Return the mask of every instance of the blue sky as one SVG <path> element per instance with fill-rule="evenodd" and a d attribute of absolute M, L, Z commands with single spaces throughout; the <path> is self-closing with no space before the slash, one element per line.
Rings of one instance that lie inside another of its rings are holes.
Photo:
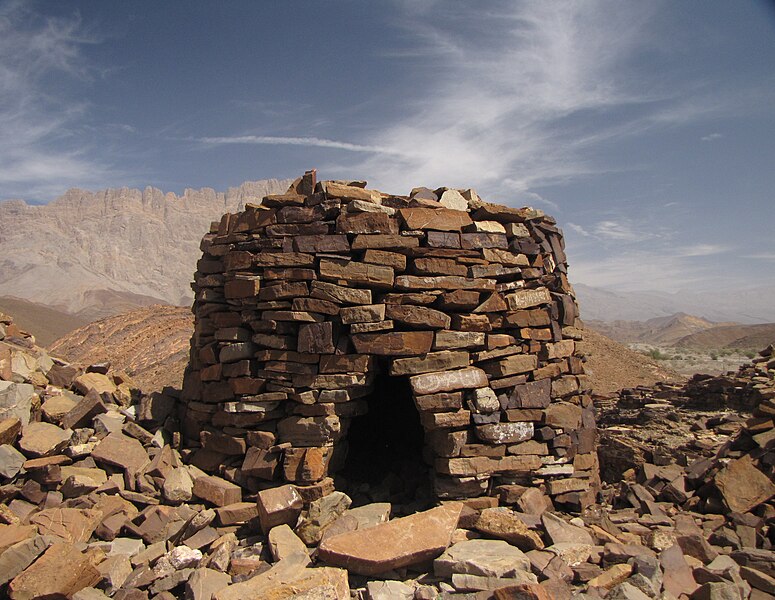
<path fill-rule="evenodd" d="M 573 281 L 624 291 L 642 289 L 672 292 L 775 284 L 775 8 L 768 2 L 751 0 L 520 2 L 442 0 L 230 2 L 29 2 L 0 0 L 0 197 L 48 202 L 67 189 L 149 185 L 180 193 L 185 187 L 225 189 L 246 180 L 293 177 L 314 166 L 324 178 L 362 178 L 381 190 L 406 194 L 413 186 L 475 187 L 486 200 L 518 206 L 532 204 L 554 215 L 566 232 Z"/>

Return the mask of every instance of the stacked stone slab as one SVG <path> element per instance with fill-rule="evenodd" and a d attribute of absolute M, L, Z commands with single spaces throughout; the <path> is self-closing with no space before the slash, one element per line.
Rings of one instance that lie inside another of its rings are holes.
<path fill-rule="evenodd" d="M 583 373 L 577 303 L 568 280 L 562 233 L 552 218 L 533 208 L 518 209 L 484 202 L 471 190 L 415 188 L 409 196 L 390 195 L 365 188 L 365 182 L 320 181 L 312 170 L 294 182 L 286 194 L 271 196 L 237 214 L 227 214 L 203 237 L 194 286 L 196 325 L 182 397 L 183 433 L 188 443 L 201 446 L 193 455 L 194 462 L 254 491 L 288 482 L 328 490 L 347 453 L 346 434 L 351 420 L 369 410 L 369 398 L 378 372 L 409 379 L 418 417 L 425 431 L 425 459 L 431 467 L 436 494 L 442 498 L 473 497 L 490 493 L 499 485 L 541 485 L 557 504 L 577 508 L 592 500 L 598 484 L 595 423 L 588 382 Z"/>

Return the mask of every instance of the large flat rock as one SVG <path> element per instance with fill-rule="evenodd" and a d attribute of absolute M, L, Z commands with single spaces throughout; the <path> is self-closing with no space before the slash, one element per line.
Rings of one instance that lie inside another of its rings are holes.
<path fill-rule="evenodd" d="M 775 486 L 766 475 L 755 467 L 749 455 L 730 462 L 715 476 L 715 482 L 725 501 L 733 512 L 746 513 L 775 495 Z"/>
<path fill-rule="evenodd" d="M 362 575 L 373 575 L 426 561 L 439 556 L 449 545 L 460 515 L 462 503 L 450 503 L 430 510 L 390 521 L 365 530 L 358 530 L 324 539 L 319 548 L 319 556 L 322 561 L 332 565 L 346 568 L 350 572 Z"/>

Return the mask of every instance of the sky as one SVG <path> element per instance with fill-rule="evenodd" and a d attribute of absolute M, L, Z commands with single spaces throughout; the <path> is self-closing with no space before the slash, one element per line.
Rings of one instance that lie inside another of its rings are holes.
<path fill-rule="evenodd" d="M 775 5 L 762 0 L 596 1 L 331 0 L 139 2 L 0 0 L 0 197 L 47 203 L 70 188 L 154 187 L 179 193 L 186 187 L 223 190 L 247 180 L 295 177 L 313 166 L 324 179 L 367 179 L 370 187 L 404 195 L 415 186 L 475 188 L 485 200 L 516 206 L 532 205 L 553 215 L 565 232 L 572 280 L 617 291 L 649 290 L 668 293 L 745 290 L 775 282 Z"/>

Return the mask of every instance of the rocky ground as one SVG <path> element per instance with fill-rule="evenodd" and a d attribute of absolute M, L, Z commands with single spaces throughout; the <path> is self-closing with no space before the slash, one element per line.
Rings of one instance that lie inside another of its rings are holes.
<path fill-rule="evenodd" d="M 597 503 L 578 516 L 555 512 L 543 489 L 501 484 L 489 497 L 449 503 L 394 519 L 391 503 L 354 503 L 328 480 L 313 486 L 282 486 L 250 495 L 233 482 L 229 468 L 209 476 L 189 462 L 189 450 L 180 447 L 174 415 L 175 398 L 168 394 L 141 395 L 126 374 L 99 363 L 81 370 L 50 357 L 7 319 L 0 316 L 0 594 L 11 598 L 144 599 L 401 599 L 458 598 L 462 599 L 641 598 L 757 599 L 775 597 L 775 518 L 772 445 L 775 438 L 775 353 L 769 347 L 754 365 L 723 378 L 697 378 L 688 384 L 638 388 L 598 398 L 603 476 L 608 481 Z"/>

